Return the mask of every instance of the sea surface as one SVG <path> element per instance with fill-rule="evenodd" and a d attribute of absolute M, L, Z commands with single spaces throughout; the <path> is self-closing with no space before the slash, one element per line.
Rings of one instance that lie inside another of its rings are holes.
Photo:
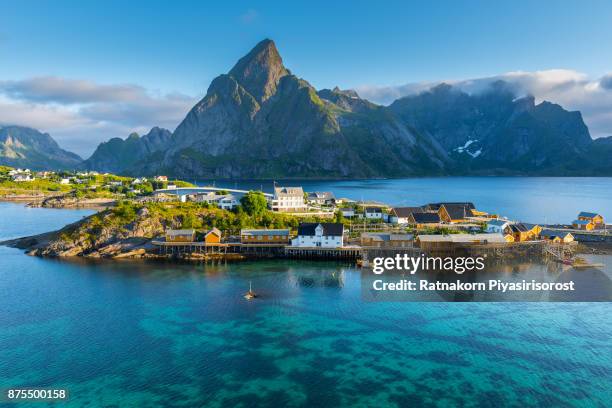
<path fill-rule="evenodd" d="M 507 406 L 612 407 L 612 303 L 453 303 L 363 302 L 360 271 L 350 265 L 322 262 L 274 261 L 204 264 L 155 263 L 138 261 L 107 262 L 63 261 L 30 257 L 18 250 L 0 246 L 0 387 L 39 387 L 68 389 L 70 400 L 57 406 L 86 407 L 197 407 L 269 406 L 350 407 L 423 406 L 502 407 Z M 91 211 L 40 209 L 29 209 L 20 204 L 0 203 L 0 240 L 53 230 L 87 215 Z M 601 204 L 610 212 L 610 189 L 592 199 Z M 250 283 L 261 297 L 250 302 L 242 298 Z M 46 403 L 18 404 L 14 407 L 42 407 Z M 370 182 L 342 182 L 338 185 L 366 185 Z M 440 193 L 436 200 L 460 198 Z M 394 197 L 403 196 L 386 187 Z M 383 185 L 398 181 L 374 181 Z"/>
<path fill-rule="evenodd" d="M 277 180 L 278 185 L 289 186 L 303 186 L 305 191 L 332 191 L 337 198 L 345 197 L 356 200 L 375 200 L 395 206 L 417 206 L 432 202 L 449 201 L 469 201 L 474 203 L 478 209 L 519 221 L 549 224 L 558 223 L 567 224 L 574 220 L 580 211 L 598 212 L 608 219 L 612 220 L 612 178 L 608 177 L 479 177 L 447 177 L 445 178 L 423 178 L 337 181 L 287 180 Z M 273 182 L 251 181 L 223 181 L 205 180 L 193 182 L 199 185 L 213 185 L 225 188 L 252 189 L 262 189 L 267 192 L 273 192 Z"/>

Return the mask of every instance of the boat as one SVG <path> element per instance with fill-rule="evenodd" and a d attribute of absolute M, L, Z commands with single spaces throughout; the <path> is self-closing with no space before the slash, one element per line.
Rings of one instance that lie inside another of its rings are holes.
<path fill-rule="evenodd" d="M 244 296 L 245 299 L 250 300 L 251 300 L 257 297 L 257 294 L 252 290 L 252 286 L 250 281 L 249 284 L 249 290 Z"/>

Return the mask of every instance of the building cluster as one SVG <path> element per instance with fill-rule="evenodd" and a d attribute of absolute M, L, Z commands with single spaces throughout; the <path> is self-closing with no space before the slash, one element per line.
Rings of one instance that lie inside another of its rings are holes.
<path fill-rule="evenodd" d="M 574 229 L 589 231 L 600 229 L 605 229 L 606 227 L 603 216 L 599 214 L 591 212 L 580 212 L 577 217 L 578 218 L 571 223 Z"/>
<path fill-rule="evenodd" d="M 344 248 L 346 239 L 345 230 L 343 223 L 326 223 L 300 223 L 296 234 L 292 235 L 290 229 L 242 229 L 238 240 L 229 239 L 224 243 L 251 247 L 277 247 L 290 246 L 296 248 Z M 205 244 L 217 245 L 222 243 L 222 234 L 215 228 L 202 234 L 200 239 L 194 229 L 168 229 L 165 233 L 165 242 L 170 244 L 183 243 L 197 243 L 201 242 Z"/>

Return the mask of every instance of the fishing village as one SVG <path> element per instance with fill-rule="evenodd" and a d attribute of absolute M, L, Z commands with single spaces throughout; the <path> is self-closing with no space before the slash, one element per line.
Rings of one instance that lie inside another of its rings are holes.
<path fill-rule="evenodd" d="M 337 197 L 330 191 L 305 192 L 301 186 L 280 186 L 275 183 L 272 193 L 196 185 L 180 181 L 171 181 L 165 176 L 130 178 L 92 172 L 56 174 L 52 172 L 35 173 L 28 170 L 4 168 L 0 176 L 0 191 L 4 200 L 24 201 L 37 197 L 28 205 L 59 208 L 64 204 L 71 207 L 104 204 L 100 212 L 77 225 L 68 226 L 56 235 L 24 238 L 10 243 L 28 250 L 34 255 L 127 258 L 160 258 L 202 260 L 231 260 L 264 258 L 331 259 L 355 262 L 366 267 L 372 258 L 397 254 L 449 256 L 483 256 L 493 259 L 540 257 L 578 267 L 591 266 L 578 255 L 585 247 L 612 244 L 612 237 L 602 215 L 593 211 L 579 211 L 574 219 L 563 225 L 534 224 L 504 218 L 494 213 L 482 211 L 472 202 L 439 202 L 410 207 L 396 207 L 380 202 Z M 38 186 L 28 193 L 28 184 Z"/>

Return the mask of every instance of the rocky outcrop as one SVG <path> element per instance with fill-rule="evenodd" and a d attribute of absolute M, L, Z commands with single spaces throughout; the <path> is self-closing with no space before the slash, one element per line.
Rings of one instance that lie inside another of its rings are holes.
<path fill-rule="evenodd" d="M 31 255 L 50 257 L 73 257 L 106 258 L 145 257 L 152 248 L 151 240 L 155 237 L 163 234 L 165 228 L 159 220 L 154 217 L 150 217 L 147 209 L 143 208 L 138 213 L 133 221 L 125 225 L 116 222 L 116 216 L 109 210 L 91 216 L 65 227 L 60 230 L 39 235 L 9 241 L 2 244 L 26 250 Z"/>
<path fill-rule="evenodd" d="M 0 165 L 5 165 L 13 167 L 28 168 L 35 170 L 51 170 L 74 169 L 81 163 L 82 159 L 77 155 L 60 148 L 56 141 L 48 133 L 42 133 L 34 129 L 18 126 L 6 126 L 0 128 Z"/>
<path fill-rule="evenodd" d="M 116 202 L 116 200 L 112 198 L 87 198 L 77 197 L 74 192 L 63 194 L 50 196 L 40 200 L 34 200 L 28 205 L 31 207 L 56 208 L 103 208 L 113 206 Z"/>

